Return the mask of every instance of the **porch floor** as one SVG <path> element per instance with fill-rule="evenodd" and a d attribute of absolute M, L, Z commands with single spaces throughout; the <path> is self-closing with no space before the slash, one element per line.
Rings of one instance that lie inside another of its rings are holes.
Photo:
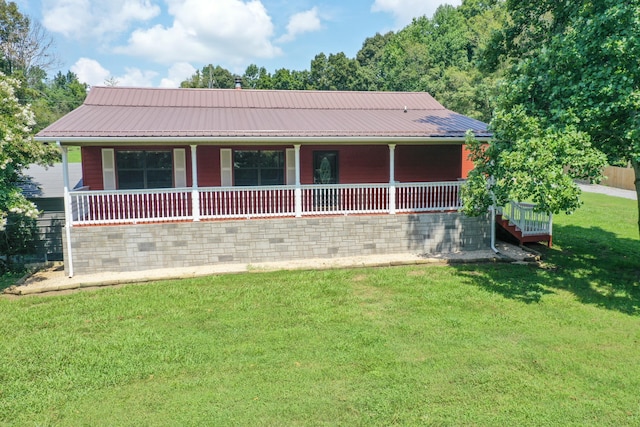
<path fill-rule="evenodd" d="M 4 293 L 15 296 L 53 292 L 71 292 L 80 289 L 178 279 L 224 274 L 289 270 L 312 270 L 347 268 L 381 267 L 408 265 L 466 263 L 483 262 L 534 262 L 539 260 L 539 255 L 533 251 L 508 243 L 499 241 L 495 244 L 500 253 L 495 253 L 490 249 L 431 255 L 415 254 L 411 253 L 330 258 L 321 258 L 275 262 L 218 264 L 198 267 L 174 268 L 127 272 L 114 272 L 84 275 L 77 275 L 71 278 L 66 276 L 61 263 L 54 263 L 30 276 L 23 282 L 6 289 Z"/>

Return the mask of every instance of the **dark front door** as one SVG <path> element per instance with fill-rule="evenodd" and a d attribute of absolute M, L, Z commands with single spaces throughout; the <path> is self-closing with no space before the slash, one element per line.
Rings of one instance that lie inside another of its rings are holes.
<path fill-rule="evenodd" d="M 339 182 L 338 177 L 338 151 L 313 151 L 314 182 L 316 184 L 336 184 Z"/>
<path fill-rule="evenodd" d="M 336 184 L 339 182 L 338 177 L 338 151 L 314 151 L 313 156 L 314 178 L 314 184 L 325 186 L 325 185 Z M 339 188 L 319 188 L 314 190 L 314 206 L 318 209 L 329 211 L 339 209 L 339 203 L 340 197 L 339 192 Z"/>

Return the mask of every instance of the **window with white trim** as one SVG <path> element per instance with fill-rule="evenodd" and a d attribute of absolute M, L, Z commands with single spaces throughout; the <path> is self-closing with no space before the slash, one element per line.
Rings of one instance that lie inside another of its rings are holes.
<path fill-rule="evenodd" d="M 239 186 L 256 186 L 283 185 L 285 182 L 285 154 L 284 150 L 234 150 L 233 164 L 234 174 L 234 185 Z"/>
<path fill-rule="evenodd" d="M 116 163 L 118 183 L 118 189 L 140 189 L 163 188 L 171 188 L 173 185 L 173 155 L 171 150 L 153 151 L 140 151 L 118 150 L 116 153 Z"/>

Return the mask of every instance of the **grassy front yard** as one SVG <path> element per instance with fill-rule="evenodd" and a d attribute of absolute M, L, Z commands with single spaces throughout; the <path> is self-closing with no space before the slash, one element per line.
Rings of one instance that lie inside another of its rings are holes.
<path fill-rule="evenodd" d="M 585 194 L 586 207 L 571 217 L 556 217 L 553 249 L 545 252 L 545 267 L 493 264 L 244 274 L 128 286 L 52 297 L 32 297 L 0 301 L 0 424 L 13 425 L 410 425 L 640 425 L 640 244 L 635 227 L 635 202 L 598 195 Z"/>

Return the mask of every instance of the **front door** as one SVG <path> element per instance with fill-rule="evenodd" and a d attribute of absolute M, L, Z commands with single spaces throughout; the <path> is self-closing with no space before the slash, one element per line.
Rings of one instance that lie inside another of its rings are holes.
<path fill-rule="evenodd" d="M 324 186 L 314 190 L 314 205 L 317 209 L 329 211 L 339 209 L 338 201 L 340 200 L 338 188 L 324 187 L 327 185 L 338 183 L 338 151 L 313 151 L 314 184 Z"/>
<path fill-rule="evenodd" d="M 313 151 L 313 157 L 314 179 L 314 184 L 338 184 L 338 151 Z"/>

